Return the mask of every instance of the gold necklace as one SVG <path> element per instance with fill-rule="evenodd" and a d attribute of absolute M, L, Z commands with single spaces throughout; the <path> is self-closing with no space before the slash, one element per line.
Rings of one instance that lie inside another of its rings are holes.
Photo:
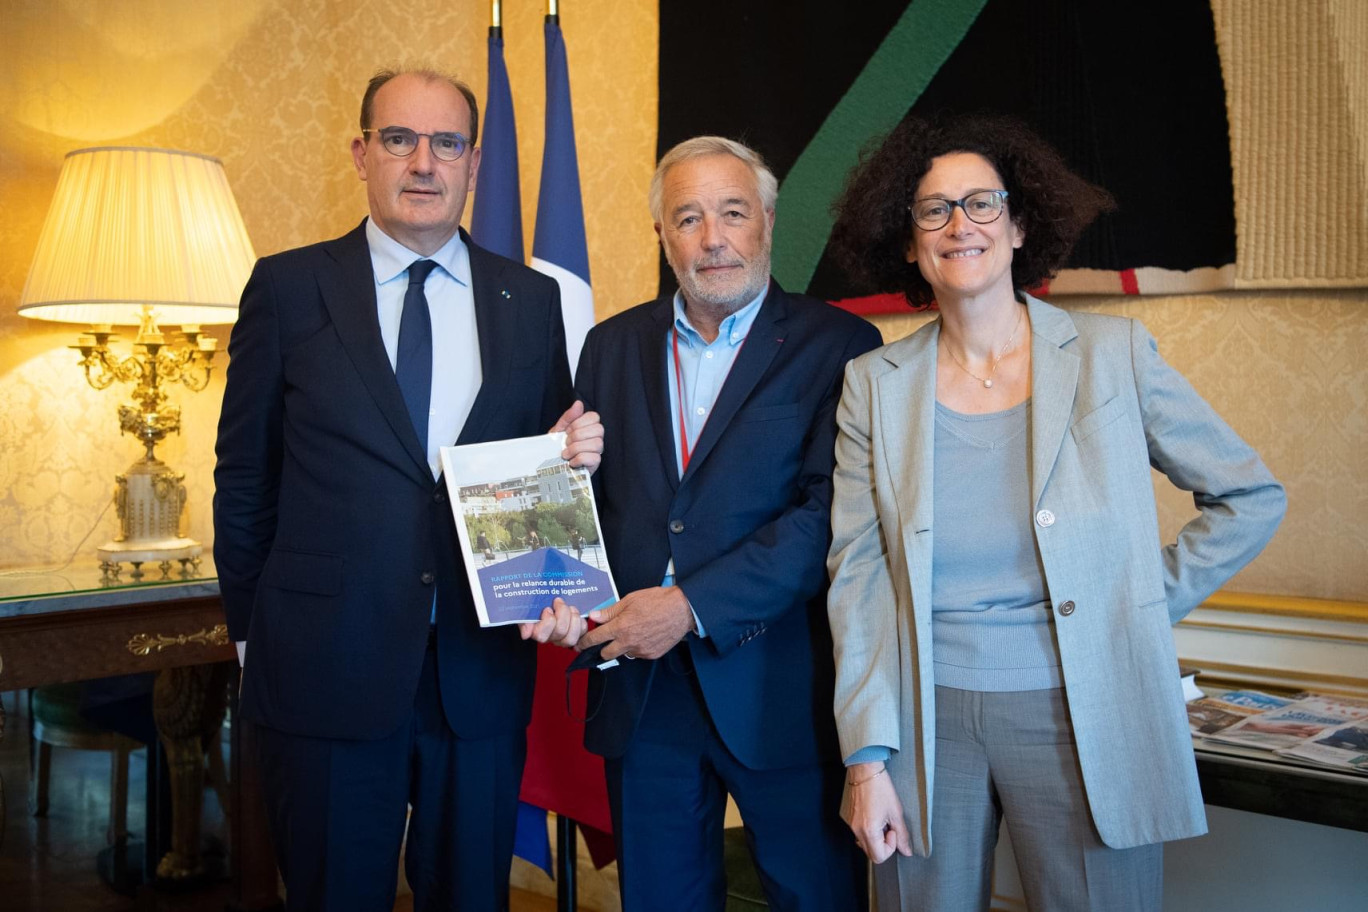
<path fill-rule="evenodd" d="M 1018 320 L 1013 332 L 990 367 L 987 377 L 980 377 L 972 372 L 961 362 L 947 341 L 945 346 L 947 351 L 951 356 L 956 365 L 967 374 L 980 382 L 987 389 L 991 389 L 994 384 L 992 378 L 1001 360 L 1011 349 L 1022 322 L 1025 307 L 1019 310 Z"/>

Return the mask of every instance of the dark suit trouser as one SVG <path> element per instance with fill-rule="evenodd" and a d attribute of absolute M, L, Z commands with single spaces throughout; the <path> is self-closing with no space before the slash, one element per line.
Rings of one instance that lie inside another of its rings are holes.
<path fill-rule="evenodd" d="M 839 764 L 814 764 L 774 770 L 750 770 L 727 750 L 711 721 L 685 648 L 680 646 L 659 661 L 641 723 L 625 756 L 605 763 L 619 863 L 623 912 L 720 912 L 726 904 L 723 856 L 723 828 L 727 793 L 736 801 L 769 905 L 778 912 L 843 912 L 866 909 L 866 861 L 838 814 L 844 771 Z"/>
<path fill-rule="evenodd" d="M 417 912 L 506 910 L 518 795 L 526 748 L 525 731 L 475 741 L 455 738 L 441 707 L 434 648 L 429 645 L 412 714 L 389 737 L 371 742 L 308 738 L 259 727 L 260 761 L 273 840 L 285 885 L 288 910 L 389 912 L 394 906 L 400 850 L 409 806 L 405 868 Z"/>

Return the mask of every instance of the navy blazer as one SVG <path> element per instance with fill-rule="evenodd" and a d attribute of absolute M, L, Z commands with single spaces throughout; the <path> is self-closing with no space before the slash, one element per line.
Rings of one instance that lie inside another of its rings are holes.
<path fill-rule="evenodd" d="M 579 396 L 602 416 L 606 449 L 595 482 L 607 556 L 621 594 L 660 585 L 669 559 L 673 558 L 677 581 L 701 620 L 707 636 L 685 638 L 712 718 L 726 746 L 750 769 L 781 768 L 837 757 L 832 711 L 833 663 L 825 600 L 836 408 L 845 363 L 882 342 L 877 329 L 858 317 L 811 298 L 787 294 L 773 282 L 693 451 L 687 471 L 679 477 L 667 379 L 666 344 L 674 313 L 670 297 L 641 305 L 595 326 L 586 339 L 575 380 Z M 599 708 L 586 727 L 586 747 L 608 758 L 626 751 L 641 717 L 657 662 L 637 659 L 591 675 L 589 706 Z"/>
<path fill-rule="evenodd" d="M 262 258 L 247 285 L 228 349 L 230 358 L 217 444 L 214 551 L 230 638 L 248 641 L 241 702 L 244 717 L 275 729 L 313 737 L 372 739 L 386 736 L 407 717 L 417 690 L 436 588 L 439 680 L 446 717 L 459 737 L 479 738 L 525 726 L 530 717 L 536 651 L 510 627 L 479 629 L 443 483 L 434 481 L 381 340 L 371 259 L 363 224 L 342 238 Z M 475 246 L 462 232 L 469 250 L 483 380 L 457 444 L 545 433 L 572 400 L 558 288 L 554 280 Z"/>

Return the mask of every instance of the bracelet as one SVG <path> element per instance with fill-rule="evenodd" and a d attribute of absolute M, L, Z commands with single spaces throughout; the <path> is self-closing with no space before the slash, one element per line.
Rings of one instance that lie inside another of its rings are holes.
<path fill-rule="evenodd" d="M 851 781 L 849 784 L 853 787 L 857 787 L 866 784 L 881 775 L 885 774 L 887 771 L 887 767 L 883 767 L 877 772 L 859 781 Z"/>

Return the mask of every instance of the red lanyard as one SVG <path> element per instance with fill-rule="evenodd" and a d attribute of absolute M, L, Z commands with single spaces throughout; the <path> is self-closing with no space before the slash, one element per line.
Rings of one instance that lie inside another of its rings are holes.
<path fill-rule="evenodd" d="M 682 373 L 682 366 L 679 352 L 677 327 L 672 327 L 672 346 L 676 377 L 676 388 L 679 417 L 679 437 L 681 460 L 681 473 L 686 472 L 690 461 L 691 453 L 685 419 L 685 404 Z M 728 376 L 747 340 L 743 339 L 735 354 L 731 363 L 728 367 Z M 723 387 L 727 379 L 724 377 Z"/>
<path fill-rule="evenodd" d="M 690 459 L 690 450 L 685 419 L 685 406 L 682 375 L 682 368 L 678 344 L 678 332 L 677 327 L 672 327 L 672 339 L 673 355 L 676 377 L 676 388 L 679 416 L 679 438 L 681 453 L 681 474 L 687 470 Z"/>

